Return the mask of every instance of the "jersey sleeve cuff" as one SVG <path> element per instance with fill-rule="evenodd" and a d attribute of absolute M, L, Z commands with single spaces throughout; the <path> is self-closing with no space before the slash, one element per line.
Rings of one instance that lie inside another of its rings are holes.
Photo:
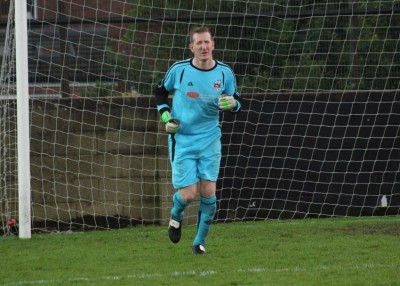
<path fill-rule="evenodd" d="M 160 114 L 161 114 L 166 111 L 170 111 L 170 108 L 168 104 L 160 104 L 162 105 L 157 105 L 157 109 Z"/>
<path fill-rule="evenodd" d="M 233 110 L 231 110 L 231 112 L 236 113 L 240 111 L 241 107 L 241 103 L 237 100 L 236 99 L 237 107 Z"/>

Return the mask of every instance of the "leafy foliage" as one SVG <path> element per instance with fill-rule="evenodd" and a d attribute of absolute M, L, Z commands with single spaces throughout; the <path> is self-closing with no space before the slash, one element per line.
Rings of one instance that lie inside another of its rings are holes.
<path fill-rule="evenodd" d="M 208 25 L 215 36 L 216 46 L 215 57 L 231 66 L 237 75 L 242 92 L 329 90 L 364 90 L 397 89 L 400 76 L 400 72 L 395 63 L 400 61 L 398 30 L 400 15 L 393 14 L 378 14 L 381 10 L 398 8 L 400 4 L 389 1 L 370 1 L 356 4 L 333 1 L 302 1 L 302 6 L 296 1 L 271 0 L 245 1 L 226 1 L 132 0 L 135 5 L 129 14 L 138 20 L 130 26 L 119 43 L 118 52 L 112 57 L 123 85 L 127 89 L 133 89 L 143 94 L 150 94 L 155 85 L 174 62 L 190 57 L 188 34 L 192 26 Z M 353 9 L 366 12 L 359 15 L 348 14 Z"/>

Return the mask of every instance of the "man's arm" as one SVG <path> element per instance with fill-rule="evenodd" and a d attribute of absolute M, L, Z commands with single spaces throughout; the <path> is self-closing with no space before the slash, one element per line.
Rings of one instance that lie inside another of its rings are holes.
<path fill-rule="evenodd" d="M 172 116 L 170 113 L 170 108 L 168 99 L 169 93 L 164 86 L 160 83 L 154 90 L 156 101 L 157 108 L 161 116 L 161 120 L 165 123 L 166 123 L 165 128 L 166 132 L 169 133 L 176 133 L 179 129 L 180 124 L 179 120 L 172 118 Z"/>
<path fill-rule="evenodd" d="M 166 111 L 170 112 L 169 100 L 168 99 L 169 93 L 161 82 L 160 83 L 153 91 L 155 96 L 157 108 L 161 115 Z"/>
<path fill-rule="evenodd" d="M 242 100 L 239 94 L 240 93 L 235 92 L 233 95 L 233 97 L 236 101 L 237 102 L 237 106 L 236 109 L 232 110 L 232 112 L 236 112 L 235 113 L 240 111 L 242 107 Z"/>
<path fill-rule="evenodd" d="M 223 77 L 225 80 L 225 85 L 224 83 L 225 88 L 223 91 L 223 93 L 219 99 L 218 104 L 220 109 L 224 111 L 229 111 L 233 113 L 236 113 L 240 111 L 242 106 L 242 101 L 240 96 L 237 90 L 236 77 L 232 69 L 228 68 L 227 70 L 223 71 Z"/>

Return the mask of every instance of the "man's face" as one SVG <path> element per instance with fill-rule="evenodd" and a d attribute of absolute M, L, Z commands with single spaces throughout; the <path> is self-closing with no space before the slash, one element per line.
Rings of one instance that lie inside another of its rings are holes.
<path fill-rule="evenodd" d="M 193 34 L 192 42 L 189 47 L 190 47 L 190 49 L 194 55 L 195 59 L 202 61 L 206 61 L 212 59 L 212 52 L 214 49 L 214 42 L 211 37 L 210 33 L 206 32 L 202 33 L 197 33 Z"/>

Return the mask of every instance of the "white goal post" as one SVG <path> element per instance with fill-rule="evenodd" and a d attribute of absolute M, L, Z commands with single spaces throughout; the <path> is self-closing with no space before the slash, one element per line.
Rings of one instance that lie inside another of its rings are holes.
<path fill-rule="evenodd" d="M 26 0 L 15 1 L 15 30 L 16 52 L 16 63 L 17 119 L 18 165 L 18 210 L 19 238 L 31 238 L 31 210 L 30 157 L 30 133 L 29 93 L 28 70 L 28 44 L 27 21 L 27 5 Z"/>
<path fill-rule="evenodd" d="M 140 225 L 163 225 L 167 223 L 173 192 L 166 137 L 156 109 L 152 90 L 173 63 L 191 56 L 188 46 L 190 28 L 206 24 L 211 30 L 215 41 L 214 57 L 231 66 L 237 76 L 239 91 L 243 99 L 243 111 L 235 116 L 229 113 L 221 114 L 223 154 L 218 182 L 216 222 L 360 216 L 400 215 L 400 40 L 400 3 L 393 1 L 299 1 L 268 0 L 250 1 L 110 0 L 52 0 L 14 1 L 10 1 L 10 18 L 1 11 L 0 37 L 2 62 L 0 85 L 0 235 L 18 234 L 28 239 L 32 232 L 51 232 L 118 228 Z M 185 223 L 196 223 L 197 202 L 193 202 L 185 216 Z M 32 11 L 28 20 L 26 10 Z"/>

